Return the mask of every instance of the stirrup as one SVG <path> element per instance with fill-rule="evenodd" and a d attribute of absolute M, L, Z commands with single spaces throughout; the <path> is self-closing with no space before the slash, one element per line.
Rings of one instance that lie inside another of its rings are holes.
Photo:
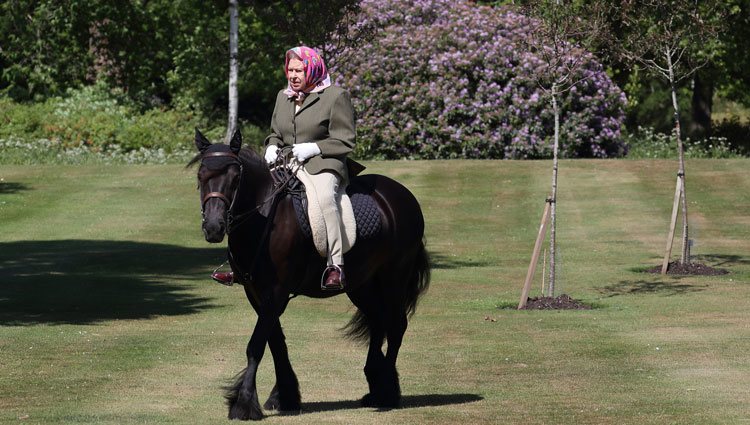
<path fill-rule="evenodd" d="M 233 286 L 233 280 L 228 282 L 223 280 L 218 279 L 214 277 L 217 274 L 218 270 L 225 266 L 227 264 L 227 260 L 225 262 L 216 268 L 215 268 L 211 274 L 212 279 L 216 282 L 222 285 L 227 286 Z"/>
<path fill-rule="evenodd" d="M 322 275 L 321 280 L 321 290 L 326 291 L 336 291 L 343 290 L 345 281 L 343 269 L 337 265 L 333 264 L 328 266 L 327 266 Z M 329 273 L 334 270 L 339 272 L 339 281 L 338 285 L 326 285 L 326 281 Z"/>

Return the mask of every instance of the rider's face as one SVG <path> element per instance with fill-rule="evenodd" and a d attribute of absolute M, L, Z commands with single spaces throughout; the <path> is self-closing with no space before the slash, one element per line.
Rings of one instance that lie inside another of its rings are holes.
<path fill-rule="evenodd" d="M 287 77 L 291 87 L 294 91 L 299 91 L 303 89 L 305 84 L 305 80 L 304 65 L 302 61 L 296 58 L 290 58 L 287 68 Z"/>

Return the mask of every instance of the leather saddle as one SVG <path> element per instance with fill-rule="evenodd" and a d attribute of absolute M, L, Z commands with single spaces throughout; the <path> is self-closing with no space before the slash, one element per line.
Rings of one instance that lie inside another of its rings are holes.
<path fill-rule="evenodd" d="M 356 225 L 356 237 L 357 241 L 374 237 L 382 230 L 382 213 L 376 201 L 371 195 L 373 191 L 373 183 L 370 175 L 353 177 L 346 188 L 346 193 L 350 199 Z M 304 235 L 312 239 L 312 229 L 309 218 L 308 203 L 305 186 L 297 177 L 285 174 L 274 176 L 274 180 L 285 182 L 285 192 L 290 194 L 298 223 Z M 285 173 L 285 171 L 273 171 L 280 173 Z"/>

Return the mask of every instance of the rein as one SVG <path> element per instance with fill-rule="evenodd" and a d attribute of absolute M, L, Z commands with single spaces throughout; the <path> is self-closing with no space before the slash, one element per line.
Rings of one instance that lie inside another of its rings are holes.
<path fill-rule="evenodd" d="M 230 157 L 240 168 L 240 182 L 235 189 L 231 200 L 221 192 L 209 192 L 202 198 L 201 211 L 204 223 L 205 221 L 205 205 L 208 200 L 215 198 L 222 200 L 227 206 L 227 221 L 226 234 L 230 235 L 252 215 L 271 202 L 268 218 L 262 234 L 258 248 L 250 264 L 250 273 L 239 273 L 250 281 L 253 271 L 271 230 L 273 218 L 276 212 L 276 208 L 281 198 L 280 194 L 291 191 L 288 184 L 295 179 L 295 175 L 289 168 L 291 147 L 284 147 L 281 151 L 271 172 L 273 183 L 273 190 L 262 202 L 251 209 L 236 215 L 233 212 L 235 202 L 243 179 L 244 168 L 239 156 L 232 152 L 212 152 L 204 154 L 201 158 L 201 164 L 203 159 L 214 157 Z"/>
<path fill-rule="evenodd" d="M 287 155 L 291 152 L 291 148 L 282 148 L 283 155 L 279 155 L 272 171 L 271 175 L 273 182 L 273 190 L 260 204 L 248 211 L 241 213 L 235 217 L 232 211 L 231 204 L 228 213 L 228 222 L 226 234 L 228 235 L 247 220 L 249 216 L 263 208 L 267 203 L 272 202 L 270 211 L 267 217 L 272 218 L 275 214 L 275 205 L 277 204 L 279 195 L 286 191 L 289 184 L 296 176 L 288 169 L 289 161 Z M 240 182 L 242 179 L 242 167 L 241 169 Z M 266 227 L 270 228 L 270 220 Z M 268 231 L 264 231 L 264 240 L 267 232 Z M 274 170 L 283 170 L 280 172 L 274 172 Z M 283 173 L 283 177 L 278 175 Z"/>
<path fill-rule="evenodd" d="M 253 214 L 259 211 L 267 204 L 272 201 L 287 188 L 288 184 L 295 178 L 294 174 L 288 169 L 289 159 L 287 156 L 292 150 L 285 147 L 281 151 L 275 165 L 276 169 L 284 170 L 280 173 L 271 173 L 273 181 L 273 190 L 262 202 L 255 207 L 239 214 L 234 214 L 234 205 L 243 179 L 244 169 L 242 162 L 238 155 L 232 152 L 210 152 L 205 154 L 201 157 L 201 161 L 206 158 L 225 157 L 231 158 L 240 168 L 240 182 L 235 189 L 231 199 L 221 192 L 210 192 L 204 195 L 201 204 L 201 212 L 204 223 L 205 221 L 205 205 L 208 200 L 215 198 L 220 199 L 227 207 L 227 225 L 226 234 L 229 235 L 248 219 Z M 283 173 L 283 177 L 278 175 Z M 269 214 L 270 218 L 274 214 Z"/>

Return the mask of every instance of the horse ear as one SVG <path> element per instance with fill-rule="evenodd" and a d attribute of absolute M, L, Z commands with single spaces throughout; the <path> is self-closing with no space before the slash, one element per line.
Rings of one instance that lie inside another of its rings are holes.
<path fill-rule="evenodd" d="M 195 145 L 199 152 L 203 153 L 211 144 L 211 142 L 201 133 L 197 127 L 195 129 Z"/>
<path fill-rule="evenodd" d="M 235 131 L 231 139 L 230 144 L 230 149 L 236 154 L 238 154 L 241 148 L 242 144 L 242 136 L 239 127 L 235 130 Z"/>

